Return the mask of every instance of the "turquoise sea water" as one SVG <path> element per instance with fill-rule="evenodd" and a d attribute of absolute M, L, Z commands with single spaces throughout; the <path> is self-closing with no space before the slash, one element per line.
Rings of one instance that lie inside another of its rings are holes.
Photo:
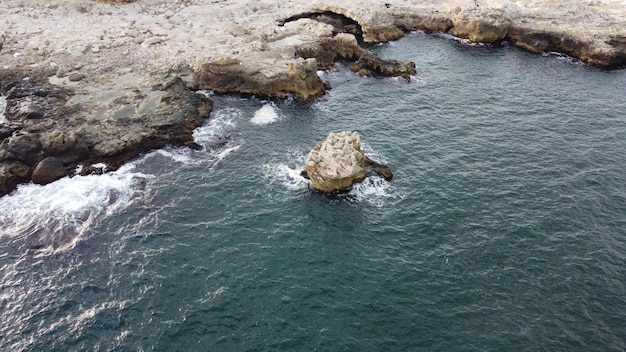
<path fill-rule="evenodd" d="M 0 351 L 572 351 L 626 351 L 626 70 L 603 71 L 557 55 L 532 55 L 508 46 L 493 48 L 468 45 L 448 37 L 414 33 L 396 42 L 372 48 L 385 58 L 415 60 L 419 74 L 408 84 L 398 79 L 361 78 L 340 65 L 340 71 L 319 73 L 335 87 L 317 102 L 269 101 L 252 98 L 213 96 L 217 105 L 208 124 L 196 131 L 196 142 L 208 147 L 201 151 L 171 148 L 155 152 L 111 174 L 64 179 L 45 187 L 27 185 L 0 201 Z M 367 154 L 392 166 L 394 180 L 369 179 L 346 194 L 328 197 L 312 192 L 299 174 L 307 151 L 330 132 L 358 130 Z M 222 146 L 218 138 L 226 136 L 231 140 Z"/>

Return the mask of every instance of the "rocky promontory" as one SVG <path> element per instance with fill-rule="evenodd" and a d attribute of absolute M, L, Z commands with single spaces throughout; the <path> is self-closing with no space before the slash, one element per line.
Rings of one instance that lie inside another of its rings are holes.
<path fill-rule="evenodd" d="M 72 89 L 59 87 L 49 83 L 47 77 L 27 79 L 3 80 L 3 87 L 9 88 L 7 93 L 4 128 L 0 148 L 0 194 L 9 193 L 18 183 L 31 181 L 42 184 L 50 183 L 73 172 L 79 164 L 105 163 L 112 171 L 124 162 L 137 156 L 141 153 L 170 144 L 181 145 L 193 143 L 192 133 L 210 113 L 212 104 L 209 99 L 188 89 L 186 85 L 180 78 L 172 79 L 168 84 L 143 91 L 135 90 L 125 93 L 123 88 L 116 92 L 117 97 L 96 115 L 86 113 L 87 102 L 80 105 L 71 101 L 78 96 Z"/>
<path fill-rule="evenodd" d="M 498 44 L 504 41 L 535 53 L 560 52 L 601 67 L 620 68 L 626 66 L 626 9 L 620 0 L 569 1 L 565 0 L 431 0 L 344 1 L 324 0 L 312 4 L 293 0 L 248 2 L 239 0 L 138 1 L 124 0 L 51 2 L 44 0 L 0 1 L 0 93 L 6 97 L 6 109 L 0 120 L 0 195 L 9 192 L 20 182 L 48 183 L 72 171 L 76 166 L 104 162 L 112 169 L 145 151 L 168 144 L 193 145 L 190 132 L 210 114 L 211 101 L 192 90 L 209 89 L 217 92 L 311 99 L 321 96 L 329 86 L 318 77 L 318 70 L 333 69 L 336 61 L 349 61 L 351 70 L 361 75 L 376 76 L 397 76 L 408 80 L 420 70 L 401 58 L 383 59 L 366 49 L 365 43 L 375 43 L 398 39 L 409 31 L 443 32 L 475 42 Z"/>

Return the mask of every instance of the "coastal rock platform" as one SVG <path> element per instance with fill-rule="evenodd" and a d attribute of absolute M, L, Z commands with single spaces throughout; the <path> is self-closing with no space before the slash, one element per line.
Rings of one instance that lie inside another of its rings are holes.
<path fill-rule="evenodd" d="M 316 190 L 325 193 L 332 193 L 350 189 L 354 184 L 362 181 L 368 175 L 378 175 L 383 177 L 387 180 L 391 180 L 393 175 L 388 166 L 374 161 L 368 158 L 361 149 L 360 135 L 356 132 L 347 131 L 336 133 L 330 133 L 325 140 L 315 145 L 306 157 L 303 176 L 309 179 Z"/>
<path fill-rule="evenodd" d="M 315 99 L 330 87 L 318 77 L 317 70 L 333 69 L 337 60 L 350 61 L 352 70 L 361 75 L 401 77 L 408 80 L 420 70 L 409 62 L 379 58 L 361 45 L 398 39 L 410 31 L 444 32 L 473 42 L 498 43 L 505 41 L 535 53 L 559 52 L 607 69 L 623 68 L 626 64 L 626 8 L 621 0 L 572 1 L 560 0 L 442 0 L 393 0 L 368 2 L 323 0 L 312 4 L 293 0 L 248 2 L 239 0 L 221 1 L 198 0 L 145 2 L 128 0 L 51 2 L 43 0 L 0 1 L 0 21 L 5 24 L 0 30 L 0 92 L 6 100 L 6 108 L 0 119 L 0 194 L 9 193 L 18 183 L 32 181 L 46 183 L 72 171 L 75 166 L 104 162 L 110 170 L 143 152 L 169 144 L 193 145 L 190 132 L 210 114 L 211 101 L 192 90 L 207 89 L 220 93 L 250 94 L 274 97 L 294 96 L 301 99 Z"/>

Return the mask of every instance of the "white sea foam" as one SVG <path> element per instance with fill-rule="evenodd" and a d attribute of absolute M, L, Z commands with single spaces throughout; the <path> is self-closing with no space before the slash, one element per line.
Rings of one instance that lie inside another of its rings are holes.
<path fill-rule="evenodd" d="M 279 117 L 276 106 L 272 103 L 267 103 L 260 108 L 260 109 L 256 111 L 250 121 L 254 124 L 259 125 L 263 125 L 272 123 L 276 121 Z"/>
<path fill-rule="evenodd" d="M 212 160 L 218 162 L 231 152 L 240 148 L 231 138 L 236 126 L 236 119 L 242 115 L 242 111 L 235 108 L 226 108 L 215 112 L 215 115 L 204 125 L 197 128 L 193 131 L 193 136 L 194 142 L 203 147 L 203 150 L 198 151 L 183 147 L 177 148 L 173 148 L 169 147 L 152 152 L 146 155 L 146 158 L 161 156 L 178 163 L 190 165 L 195 164 L 202 164 Z"/>
<path fill-rule="evenodd" d="M 468 46 L 477 47 L 483 47 L 487 46 L 483 43 L 479 42 L 472 42 L 471 40 L 454 36 L 448 33 L 438 33 L 434 35 L 445 39 L 446 39 L 455 41 L 463 44 Z"/>
<path fill-rule="evenodd" d="M 280 162 L 270 163 L 263 165 L 261 172 L 265 177 L 269 186 L 273 187 L 276 185 L 281 188 L 290 192 L 304 191 L 311 188 L 311 182 L 302 176 L 301 173 L 304 168 L 304 162 L 306 155 L 301 152 L 294 151 L 287 155 L 282 157 Z M 404 198 L 402 191 L 390 182 L 379 176 L 368 176 L 361 182 L 354 185 L 350 191 L 345 194 L 347 198 L 357 202 L 364 203 L 377 207 L 382 207 L 387 205 L 391 202 L 397 201 Z M 362 147 L 366 154 L 378 161 L 385 162 L 385 158 L 374 150 L 368 144 L 363 144 Z"/>
<path fill-rule="evenodd" d="M 289 191 L 293 191 L 306 190 L 311 182 L 301 175 L 301 173 L 304 169 L 305 154 L 300 151 L 293 151 L 285 155 L 281 156 L 279 161 L 266 164 L 262 166 L 261 172 L 265 177 L 269 185 L 277 185 Z"/>
<path fill-rule="evenodd" d="M 382 207 L 388 204 L 388 202 L 402 199 L 404 196 L 401 191 L 390 182 L 386 181 L 384 178 L 377 176 L 371 176 L 366 178 L 362 182 L 355 184 L 348 194 L 351 198 L 352 197 L 359 202 L 363 202 L 376 207 Z"/>
<path fill-rule="evenodd" d="M 311 182 L 301 175 L 303 168 L 285 163 L 279 163 L 277 164 L 266 164 L 263 168 L 263 173 L 271 185 L 277 183 L 281 186 L 291 191 L 305 190 Z"/>
<path fill-rule="evenodd" d="M 235 108 L 226 108 L 218 110 L 214 114 L 214 116 L 209 119 L 208 123 L 198 128 L 193 131 L 193 137 L 195 142 L 201 145 L 214 141 L 215 137 L 230 133 L 236 128 L 236 121 L 242 114 L 242 110 Z"/>
<path fill-rule="evenodd" d="M 139 191 L 140 187 L 150 176 L 134 171 L 135 164 L 131 163 L 114 172 L 100 175 L 77 176 L 72 178 L 66 177 L 47 185 L 24 184 L 19 186 L 12 194 L 0 198 L 0 237 L 29 237 L 28 242 L 42 248 L 42 251 L 55 252 L 73 248 L 90 229 L 101 219 L 117 213 L 130 205 Z"/>

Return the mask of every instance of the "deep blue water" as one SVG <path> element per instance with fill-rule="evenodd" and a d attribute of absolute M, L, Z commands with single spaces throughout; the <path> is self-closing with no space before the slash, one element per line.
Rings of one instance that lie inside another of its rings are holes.
<path fill-rule="evenodd" d="M 409 84 L 397 79 L 362 78 L 346 70 L 319 73 L 335 87 L 322 98 L 312 103 L 215 96 L 216 107 L 208 124 L 197 131 L 196 140 L 208 148 L 200 152 L 173 148 L 155 152 L 111 174 L 64 179 L 45 187 L 28 185 L 0 201 L 0 351 L 626 351 L 626 70 L 603 71 L 557 55 L 533 55 L 508 46 L 494 48 L 471 46 L 446 37 L 414 33 L 399 41 L 373 48 L 383 57 L 415 60 L 419 72 Z M 299 174 L 307 151 L 330 132 L 353 130 L 360 132 L 366 153 L 392 166 L 394 181 L 370 178 L 347 194 L 329 197 L 312 192 Z M 217 137 L 229 135 L 231 142 L 214 148 Z"/>

